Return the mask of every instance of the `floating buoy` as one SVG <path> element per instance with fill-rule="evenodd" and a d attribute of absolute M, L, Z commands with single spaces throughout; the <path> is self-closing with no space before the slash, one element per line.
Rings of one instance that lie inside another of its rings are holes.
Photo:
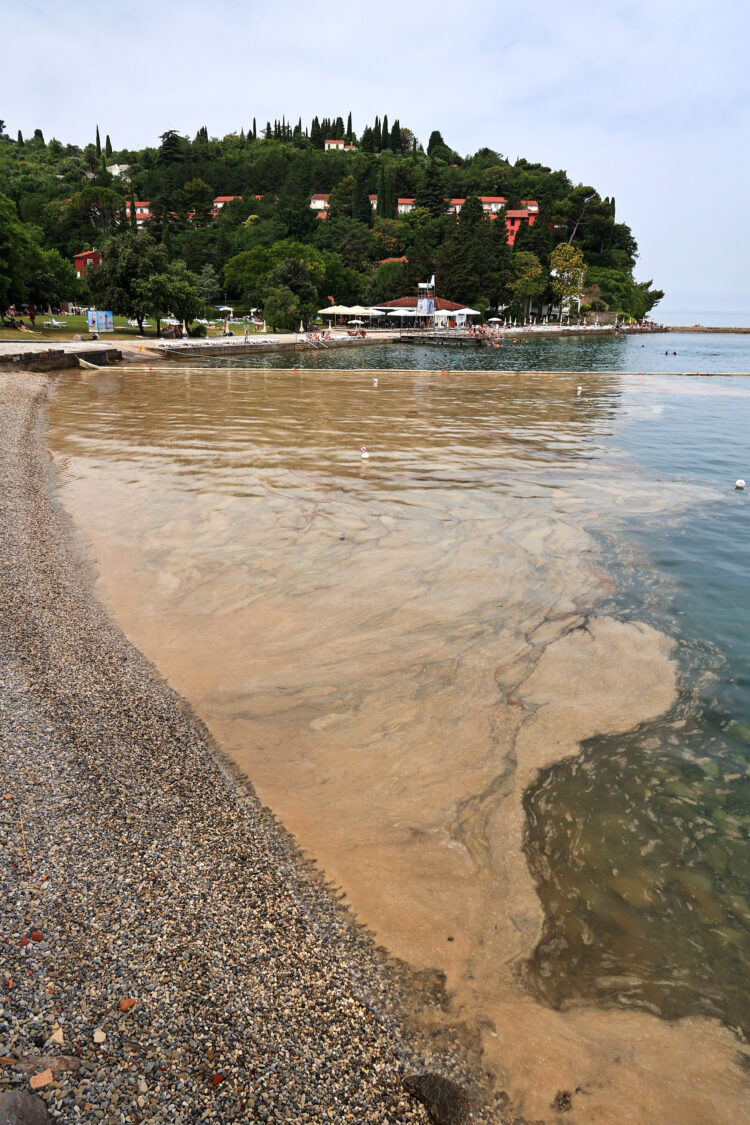
<path fill-rule="evenodd" d="M 736 481 L 735 486 L 735 490 L 744 490 L 745 486 L 745 480 L 740 478 Z"/>
<path fill-rule="evenodd" d="M 577 390 L 577 395 L 579 395 L 580 396 L 582 392 L 582 386 L 580 385 L 578 385 Z"/>
<path fill-rule="evenodd" d="M 445 369 L 442 369 L 441 371 L 441 375 L 445 375 L 446 373 Z"/>
<path fill-rule="evenodd" d="M 140 345 L 139 350 L 139 352 L 143 353 L 145 352 L 145 348 L 144 345 Z"/>
<path fill-rule="evenodd" d="M 294 373 L 297 373 L 297 367 L 294 367 L 293 370 Z"/>
<path fill-rule="evenodd" d="M 373 379 L 373 385 L 376 386 L 378 385 L 378 379 L 379 378 L 375 377 Z"/>
<path fill-rule="evenodd" d="M 366 446 L 362 445 L 361 448 L 361 457 L 363 461 L 369 459 L 369 453 Z"/>

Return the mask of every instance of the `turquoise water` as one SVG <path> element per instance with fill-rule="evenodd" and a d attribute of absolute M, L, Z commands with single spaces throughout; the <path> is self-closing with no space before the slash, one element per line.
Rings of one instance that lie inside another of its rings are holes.
<path fill-rule="evenodd" d="M 750 335 L 654 333 L 628 336 L 570 337 L 532 337 L 505 335 L 500 347 L 468 346 L 367 345 L 363 347 L 312 352 L 307 350 L 294 353 L 289 351 L 248 357 L 232 357 L 234 366 L 264 366 L 276 368 L 368 368 L 463 369 L 486 370 L 499 369 L 585 371 L 633 371 L 679 372 L 693 375 L 699 372 L 750 372 Z M 216 360 L 217 367 L 225 361 Z"/>
<path fill-rule="evenodd" d="M 730 487 L 737 476 L 750 476 L 749 398 L 736 380 L 716 378 L 707 394 L 684 394 L 686 379 L 668 389 L 629 397 L 627 416 L 613 428 L 612 441 L 647 477 L 718 488 L 716 500 L 694 505 L 672 520 L 624 518 L 622 532 L 607 545 L 611 571 L 617 579 L 617 593 L 607 611 L 645 618 L 677 640 L 681 677 L 681 696 L 671 714 L 624 737 L 592 739 L 578 760 L 561 763 L 543 773 L 537 786 L 526 794 L 527 853 L 546 912 L 545 934 L 526 970 L 527 982 L 556 1007 L 593 999 L 644 1006 L 668 1018 L 698 1013 L 719 1018 L 750 1034 L 750 895 L 750 591 L 748 584 L 750 517 L 748 494 Z"/>
<path fill-rule="evenodd" d="M 685 372 L 672 380 L 644 378 L 642 391 L 632 380 L 611 411 L 609 431 L 592 438 L 592 455 L 613 454 L 643 482 L 679 482 L 696 492 L 696 502 L 674 516 L 632 516 L 624 509 L 616 533 L 608 531 L 602 545 L 617 592 L 601 611 L 649 621 L 676 640 L 681 677 L 680 698 L 670 714 L 625 736 L 592 739 L 580 757 L 546 769 L 526 796 L 528 858 L 546 913 L 545 935 L 523 971 L 528 985 L 555 1007 L 595 1001 L 644 1007 L 670 1019 L 694 1013 L 714 1016 L 750 1035 L 750 674 L 750 491 L 734 491 L 736 478 L 750 478 L 750 381 L 719 376 L 695 379 L 696 373 L 750 372 L 750 336 L 672 334 L 621 338 L 509 340 L 499 349 L 380 346 L 315 355 L 300 353 L 263 357 L 262 364 L 277 367 L 417 368 Z"/>

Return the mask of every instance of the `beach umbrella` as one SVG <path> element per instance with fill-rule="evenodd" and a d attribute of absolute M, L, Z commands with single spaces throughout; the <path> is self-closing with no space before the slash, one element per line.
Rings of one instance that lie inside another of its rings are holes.
<path fill-rule="evenodd" d="M 464 307 L 456 311 L 455 315 L 482 315 L 479 311 L 468 307 Z"/>

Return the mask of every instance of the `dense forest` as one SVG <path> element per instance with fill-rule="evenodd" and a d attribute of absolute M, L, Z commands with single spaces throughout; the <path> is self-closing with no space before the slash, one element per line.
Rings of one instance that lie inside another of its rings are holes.
<path fill-rule="evenodd" d="M 573 183 L 566 173 L 483 148 L 471 156 L 459 156 L 435 130 L 424 147 L 408 128 L 383 116 L 356 135 L 349 117 L 314 119 L 309 127 L 284 121 L 255 124 L 217 140 L 201 127 L 192 140 L 168 129 L 155 149 L 117 150 L 97 126 L 95 140 L 84 147 L 46 139 L 38 128 L 32 137 L 12 136 L 0 120 L 0 305 L 32 301 L 41 308 L 69 299 L 137 317 L 172 313 L 189 322 L 206 307 L 226 301 L 242 311 L 258 308 L 274 326 L 289 327 L 330 302 L 371 304 L 416 293 L 416 283 L 435 275 L 437 295 L 487 312 L 500 309 L 518 315 L 545 308 L 613 310 L 640 319 L 664 294 L 633 278 L 638 246 L 627 224 L 617 221 L 614 198 L 601 197 L 593 186 Z M 102 252 L 103 262 L 76 278 L 72 255 L 95 247 Z M 346 149 L 325 151 L 328 139 L 344 140 Z M 492 218 L 480 200 L 498 200 Z M 508 215 L 521 215 L 509 239 Z"/>

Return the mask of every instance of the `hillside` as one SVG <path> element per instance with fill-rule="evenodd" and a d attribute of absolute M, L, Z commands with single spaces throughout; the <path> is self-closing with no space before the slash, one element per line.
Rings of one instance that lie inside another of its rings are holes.
<path fill-rule="evenodd" d="M 587 185 L 574 184 L 566 172 L 518 159 L 513 163 L 489 147 L 462 158 L 434 131 L 424 148 L 407 127 L 378 119 L 357 137 L 349 120 L 315 118 L 308 128 L 283 121 L 214 139 L 202 127 L 192 140 L 167 130 L 158 148 L 114 150 L 108 136 L 83 147 L 36 135 L 12 138 L 0 121 L 0 305 L 31 300 L 41 306 L 67 300 L 94 301 L 133 316 L 187 308 L 186 320 L 195 316 L 196 301 L 267 310 L 269 320 L 283 327 L 329 303 L 372 303 L 414 294 L 417 282 L 435 275 L 437 294 L 487 312 L 501 308 L 517 315 L 546 312 L 554 301 L 574 313 L 578 304 L 640 318 L 664 295 L 633 278 L 638 246 L 628 226 L 616 219 L 615 201 Z M 105 253 L 103 266 L 77 279 L 71 265 L 74 253 L 96 246 Z"/>

